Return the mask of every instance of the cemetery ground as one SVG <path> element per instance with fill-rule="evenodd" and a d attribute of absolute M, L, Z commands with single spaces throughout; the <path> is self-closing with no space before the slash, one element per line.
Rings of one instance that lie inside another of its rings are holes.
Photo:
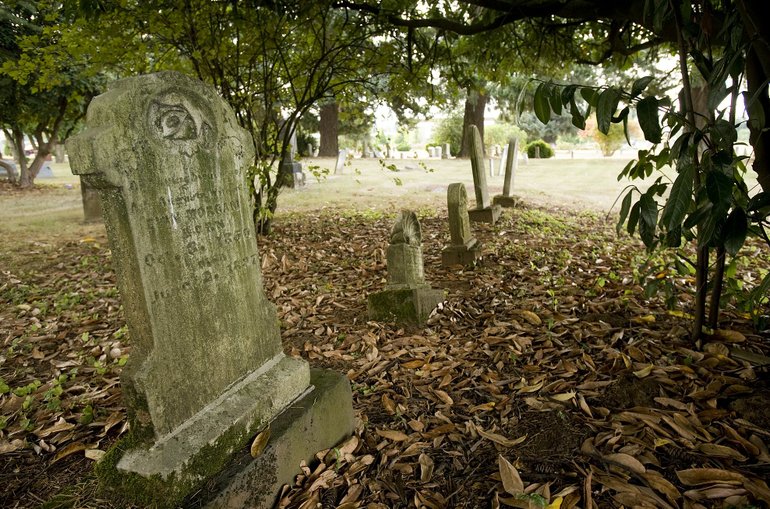
<path fill-rule="evenodd" d="M 520 163 L 513 190 L 523 201 L 495 225 L 473 224 L 474 236 L 484 244 L 484 256 L 477 268 L 442 268 L 440 251 L 447 243 L 446 186 L 454 181 L 472 185 L 469 161 L 395 160 L 396 173 L 372 161 L 355 161 L 341 174 L 283 194 L 271 237 L 258 239 L 267 296 L 277 306 L 286 353 L 346 374 L 353 388 L 358 427 L 351 439 L 320 455 L 281 496 L 281 508 L 493 507 L 767 507 L 770 502 L 770 377 L 767 364 L 770 340 L 738 306 L 737 292 L 728 291 L 720 329 L 697 346 L 688 339 L 693 280 L 665 264 L 661 255 L 648 256 L 638 240 L 614 233 L 614 215 L 604 216 L 624 184 L 614 178 L 626 161 L 561 160 Z M 103 225 L 82 225 L 78 181 L 56 166 L 54 182 L 23 194 L 3 184 L 0 201 L 3 212 L 0 283 L 0 507 L 126 507 L 99 494 L 91 467 L 127 429 L 118 376 L 131 351 Z M 433 287 L 447 290 L 445 302 L 422 327 L 369 321 L 365 297 L 384 288 L 387 235 L 398 208 L 416 208 L 422 224 L 426 279 Z M 770 249 L 750 241 L 736 264 L 738 278 L 750 288 L 770 266 Z M 503 177 L 490 178 L 490 195 L 500 192 Z M 662 291 L 650 296 L 643 287 L 654 280 Z"/>

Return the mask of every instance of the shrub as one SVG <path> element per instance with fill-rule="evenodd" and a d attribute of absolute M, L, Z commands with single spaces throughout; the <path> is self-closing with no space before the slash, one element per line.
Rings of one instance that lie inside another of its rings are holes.
<path fill-rule="evenodd" d="M 554 152 L 549 144 L 542 140 L 536 140 L 526 145 L 526 151 L 529 158 L 536 158 L 536 148 L 539 148 L 539 158 L 549 158 L 554 156 Z"/>
<path fill-rule="evenodd" d="M 523 130 L 518 127 L 508 123 L 497 123 L 485 127 L 484 140 L 487 149 L 493 145 L 498 145 L 502 147 L 507 145 L 510 138 L 516 138 L 519 143 L 519 148 L 525 145 L 527 139 L 527 135 Z"/>

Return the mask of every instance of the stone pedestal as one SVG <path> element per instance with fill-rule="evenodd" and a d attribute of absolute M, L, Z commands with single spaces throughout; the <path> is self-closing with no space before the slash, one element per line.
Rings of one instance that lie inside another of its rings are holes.
<path fill-rule="evenodd" d="M 444 300 L 444 291 L 433 289 L 427 285 L 413 288 L 388 289 L 368 296 L 368 311 L 369 317 L 375 320 L 392 321 L 417 324 L 424 322 L 436 306 Z"/>
<path fill-rule="evenodd" d="M 230 464 L 202 489 L 199 496 L 189 501 L 188 506 L 216 509 L 271 509 L 276 501 L 276 495 L 284 484 L 292 484 L 302 461 L 312 465 L 315 454 L 319 451 L 337 444 L 353 432 L 354 420 L 350 385 L 346 377 L 333 371 L 313 369 L 311 373 L 311 389 L 274 419 L 270 427 L 270 439 L 264 451 L 254 459 L 248 447 L 244 448 L 235 455 Z M 271 476 L 265 476 L 265 472 L 272 472 Z"/>
<path fill-rule="evenodd" d="M 501 206 L 492 204 L 488 207 L 480 209 L 471 209 L 468 211 L 470 222 L 480 222 L 494 224 L 498 220 L 502 212 Z"/>
<path fill-rule="evenodd" d="M 473 243 L 470 245 L 460 245 L 462 246 L 453 245 L 445 247 L 442 251 L 442 266 L 449 267 L 455 265 L 460 265 L 467 266 L 475 264 L 481 257 L 482 253 L 482 245 L 474 239 Z"/>
<path fill-rule="evenodd" d="M 512 196 L 497 195 L 493 197 L 493 205 L 496 205 L 500 207 L 507 208 L 514 208 L 517 204 L 519 200 L 516 196 Z"/>

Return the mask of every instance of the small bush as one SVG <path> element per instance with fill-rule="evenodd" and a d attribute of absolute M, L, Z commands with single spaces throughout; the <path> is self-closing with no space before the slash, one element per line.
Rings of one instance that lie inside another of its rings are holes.
<path fill-rule="evenodd" d="M 533 158 L 537 157 L 536 148 L 539 148 L 539 158 L 549 158 L 554 156 L 554 152 L 550 145 L 544 141 L 540 139 L 541 140 L 536 140 L 526 145 L 526 151 L 529 158 Z"/>

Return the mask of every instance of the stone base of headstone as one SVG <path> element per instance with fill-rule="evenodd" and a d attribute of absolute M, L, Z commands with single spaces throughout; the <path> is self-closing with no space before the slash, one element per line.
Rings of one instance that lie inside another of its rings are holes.
<path fill-rule="evenodd" d="M 285 186 L 288 187 L 297 188 L 305 185 L 305 175 L 302 169 L 301 163 L 295 162 L 283 162 L 280 166 L 280 171 L 286 175 Z"/>
<path fill-rule="evenodd" d="M 178 428 L 147 447 L 141 439 L 132 435 L 115 445 L 100 464 L 100 477 L 105 487 L 116 489 L 116 495 L 138 505 L 146 505 L 151 500 L 153 507 L 173 507 L 228 464 L 234 451 L 247 447 L 256 433 L 271 425 L 271 420 L 295 403 L 298 397 L 302 397 L 310 386 L 310 371 L 305 361 L 281 355 L 235 384 L 211 405 L 198 413 Z M 272 415 L 267 421 L 261 420 L 263 415 Z"/>
<path fill-rule="evenodd" d="M 519 199 L 514 196 L 497 195 L 493 197 L 493 205 L 497 205 L 504 208 L 514 208 L 518 203 Z"/>
<path fill-rule="evenodd" d="M 470 222 L 480 222 L 494 224 L 499 218 L 502 212 L 500 205 L 490 205 L 492 206 L 480 209 L 471 209 L 468 211 Z"/>
<path fill-rule="evenodd" d="M 474 240 L 474 242 L 469 246 L 460 245 L 448 246 L 442 250 L 442 266 L 449 267 L 456 265 L 468 266 L 473 265 L 482 257 L 482 244 Z"/>
<path fill-rule="evenodd" d="M 388 289 L 368 296 L 368 313 L 370 318 L 374 320 L 391 321 L 406 323 L 420 324 L 425 322 L 430 314 L 438 304 L 444 301 L 445 296 L 443 290 L 432 289 L 427 285 L 423 287 L 395 289 Z"/>
<path fill-rule="evenodd" d="M 81 192 L 84 215 L 84 219 L 85 223 L 102 221 L 102 213 L 101 200 L 98 190 L 90 187 L 81 177 Z"/>
<path fill-rule="evenodd" d="M 332 448 L 353 432 L 354 422 L 350 384 L 345 376 L 329 370 L 313 369 L 311 373 L 311 391 L 294 403 L 271 422 L 269 444 L 256 458 L 252 457 L 249 446 L 239 450 L 230 464 L 202 489 L 199 496 L 186 505 L 190 507 L 231 508 L 235 509 L 248 508 L 270 509 L 274 506 L 278 494 L 285 483 L 291 485 L 299 472 L 301 462 L 312 465 L 315 454 L 322 450 Z"/>

